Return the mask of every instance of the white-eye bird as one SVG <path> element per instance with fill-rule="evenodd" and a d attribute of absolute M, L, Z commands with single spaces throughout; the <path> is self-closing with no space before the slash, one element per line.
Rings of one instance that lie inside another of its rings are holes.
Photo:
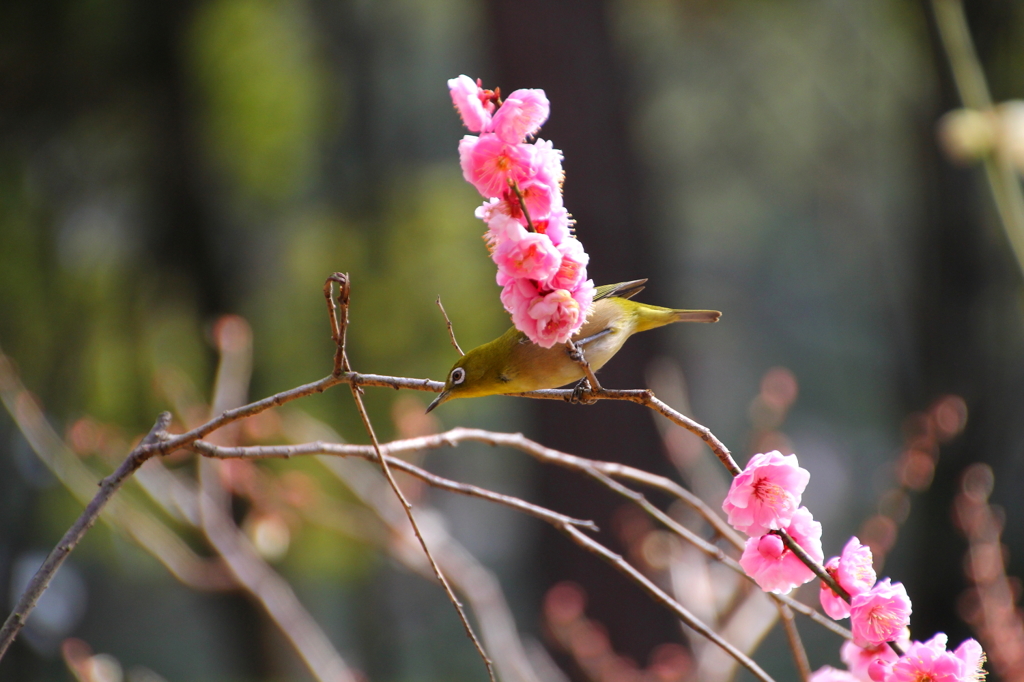
<path fill-rule="evenodd" d="M 525 392 L 562 386 L 584 378 L 585 374 L 580 364 L 572 359 L 565 345 L 558 344 L 548 349 L 532 343 L 524 333 L 513 327 L 500 337 L 469 351 L 457 361 L 448 374 L 443 390 L 427 408 L 427 413 L 450 399 Z M 595 373 L 616 354 L 632 334 L 677 322 L 715 323 L 721 316 L 719 311 L 669 309 L 628 300 L 643 289 L 646 279 L 597 287 L 587 322 L 572 339 Z"/>

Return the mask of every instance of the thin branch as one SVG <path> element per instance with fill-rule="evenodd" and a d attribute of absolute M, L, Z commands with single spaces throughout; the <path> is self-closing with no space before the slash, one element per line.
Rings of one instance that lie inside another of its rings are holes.
<path fill-rule="evenodd" d="M 361 388 L 356 384 L 351 384 L 350 388 L 356 405 L 365 428 L 370 436 L 379 463 L 387 481 L 404 508 L 407 517 L 436 577 L 443 587 L 449 599 L 454 606 L 468 636 L 471 640 L 485 664 L 491 682 L 497 682 L 494 671 L 493 664 L 473 630 L 462 605 L 430 551 L 413 513 L 411 505 L 392 475 L 387 459 L 381 453 L 379 443 L 360 394 Z"/>
<path fill-rule="evenodd" d="M 619 485 L 607 477 L 615 477 L 633 480 L 669 493 L 692 507 L 735 547 L 742 549 L 744 544 L 734 531 L 699 498 L 669 479 L 613 462 L 591 460 L 548 448 L 519 434 L 513 434 L 458 427 L 443 433 L 405 439 L 379 444 L 379 449 L 391 466 L 417 477 L 436 487 L 478 497 L 509 506 L 553 524 L 569 523 L 586 528 L 593 522 L 574 519 L 518 499 L 441 478 L 394 456 L 402 453 L 456 446 L 460 443 L 470 441 L 515 448 L 543 461 L 589 474 L 612 489 L 636 501 L 664 525 L 710 558 L 719 562 L 749 579 L 737 561 L 724 553 L 721 549 L 680 524 L 653 505 L 641 494 Z M 376 462 L 378 451 L 371 445 L 326 443 L 320 441 L 288 446 L 253 446 L 226 448 L 198 440 L 190 447 L 205 456 L 219 458 L 269 459 L 321 454 L 347 457 L 353 456 Z M 852 637 L 849 631 L 812 608 L 786 595 L 768 595 L 846 639 Z"/>
<path fill-rule="evenodd" d="M 233 588 L 235 583 L 217 560 L 200 557 L 168 526 L 131 499 L 120 495 L 112 498 L 101 512 L 101 520 L 125 533 L 156 558 L 180 582 L 197 590 L 215 591 Z M 21 382 L 9 360 L 0 352 L 0 399 L 31 448 L 45 465 L 84 507 L 90 502 L 96 493 L 99 477 L 74 454 L 51 426 L 38 403 Z M 141 467 L 134 475 L 143 484 L 146 473 L 153 473 L 158 462 L 150 458 L 146 466 Z"/>
<path fill-rule="evenodd" d="M 452 344 L 461 357 L 465 355 L 457 341 L 453 330 L 453 326 L 442 304 L 440 294 L 435 301 L 440 310 L 445 320 L 450 340 Z"/>
<path fill-rule="evenodd" d="M 518 203 L 527 223 L 527 231 L 532 232 L 536 232 L 536 231 L 528 211 L 523 194 L 517 182 L 513 178 L 509 178 L 507 183 L 517 197 Z"/>
<path fill-rule="evenodd" d="M 573 526 L 564 525 L 560 529 L 582 547 L 600 556 L 639 585 L 656 601 L 669 609 L 689 627 L 708 639 L 722 649 L 750 671 L 753 675 L 764 682 L 772 682 L 772 678 L 755 662 L 745 654 L 712 630 L 620 556 Z"/>
<path fill-rule="evenodd" d="M 324 283 L 324 293 L 327 303 L 332 333 L 332 339 L 336 346 L 333 376 L 337 376 L 350 370 L 346 350 L 346 337 L 348 322 L 348 312 L 350 292 L 350 279 L 347 273 L 335 272 Z M 333 288 L 335 281 L 339 286 L 337 301 L 341 309 L 340 321 L 337 316 Z"/>
<path fill-rule="evenodd" d="M 801 678 L 802 682 L 809 682 L 812 674 L 811 667 L 794 619 L 792 610 L 786 605 L 782 603 L 778 603 L 779 614 L 785 630 L 793 658 Z"/>
<path fill-rule="evenodd" d="M 475 634 L 462 605 L 433 556 L 423 536 L 412 509 L 411 505 L 394 478 L 386 458 L 382 454 L 379 442 L 367 411 L 361 397 L 362 387 L 356 382 L 349 382 L 352 395 L 365 429 L 370 437 L 380 467 L 392 490 L 403 506 L 407 517 L 436 577 L 443 587 L 458 615 L 468 636 L 485 664 L 491 682 L 497 682 L 492 662 Z M 339 302 L 341 309 L 342 331 L 337 335 L 338 353 L 345 358 L 345 337 L 343 328 L 348 319 L 348 301 L 349 281 L 347 276 L 343 276 L 344 282 L 342 286 L 345 292 L 344 298 L 339 294 Z M 349 364 L 344 359 L 344 369 L 349 369 Z"/>
<path fill-rule="evenodd" d="M 124 483 L 152 454 L 144 454 L 145 447 L 157 441 L 170 422 L 171 416 L 169 412 L 163 412 L 159 416 L 150 431 L 139 446 L 132 451 L 114 473 L 103 479 L 98 492 L 51 552 L 32 578 L 15 607 L 0 629 L 0 659 L 16 637 L 57 571 L 88 530 L 92 527 L 103 508 Z"/>
<path fill-rule="evenodd" d="M 472 485 L 451 480 L 429 472 L 406 461 L 388 454 L 390 444 L 381 444 L 380 449 L 391 468 L 400 470 L 422 480 L 433 487 L 501 504 L 555 525 L 569 524 L 595 531 L 599 528 L 593 521 L 573 518 L 509 495 L 502 494 Z M 221 459 L 287 459 L 295 456 L 320 454 L 358 457 L 376 463 L 378 459 L 376 451 L 370 446 L 318 442 L 288 446 L 261 446 L 227 447 L 219 446 L 203 441 L 198 441 L 191 444 L 189 448 L 206 457 Z"/>
<path fill-rule="evenodd" d="M 220 462 L 203 458 L 198 462 L 199 476 L 198 497 L 199 527 L 215 550 L 223 559 L 240 586 L 255 600 L 288 641 L 313 676 L 320 682 L 355 682 L 355 676 L 317 623 L 303 606 L 286 580 L 274 571 L 259 554 L 231 518 L 231 495 L 221 482 Z M 221 355 L 213 395 L 213 412 L 221 412 L 244 401 L 251 374 L 252 341 L 250 328 L 241 318 L 225 317 L 218 322 L 215 339 Z M 234 436 L 231 430 L 221 430 L 215 435 L 222 442 L 230 442 Z"/>

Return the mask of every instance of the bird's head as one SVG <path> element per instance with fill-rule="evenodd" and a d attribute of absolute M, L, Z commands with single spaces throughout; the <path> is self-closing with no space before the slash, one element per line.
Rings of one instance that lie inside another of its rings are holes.
<path fill-rule="evenodd" d="M 470 351 L 461 357 L 448 372 L 443 390 L 428 406 L 427 412 L 452 399 L 475 397 L 498 394 L 504 392 L 504 385 L 499 378 L 504 358 L 500 344 L 491 342 Z"/>

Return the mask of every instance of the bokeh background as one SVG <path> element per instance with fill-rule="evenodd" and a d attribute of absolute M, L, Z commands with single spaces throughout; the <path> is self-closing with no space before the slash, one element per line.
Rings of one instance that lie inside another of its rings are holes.
<path fill-rule="evenodd" d="M 897 0 L 486 0 L 152 0 L 11 0 L 0 5 L 0 345 L 53 424 L 97 475 L 109 470 L 161 409 L 208 404 L 217 364 L 217 320 L 238 314 L 252 327 L 252 399 L 326 376 L 332 352 L 321 287 L 329 273 L 346 270 L 353 278 L 350 358 L 360 371 L 441 379 L 455 357 L 434 300 L 440 294 L 463 347 L 483 343 L 508 326 L 473 211 L 480 199 L 460 175 L 456 147 L 462 132 L 445 81 L 463 72 L 504 90 L 544 87 L 553 105 L 542 135 L 565 152 L 565 196 L 598 283 L 649 277 L 645 302 L 723 310 L 719 325 L 659 330 L 633 340 L 601 375 L 606 387 L 660 386 L 744 460 L 752 451 L 790 447 L 813 476 L 804 502 L 823 524 L 826 556 L 835 555 L 852 532 L 869 536 L 885 559 L 884 574 L 905 583 L 914 601 L 914 636 L 946 630 L 954 643 L 970 635 L 965 550 L 951 510 L 964 470 L 975 462 L 992 466 L 1011 576 L 1024 570 L 1024 324 L 1021 278 L 979 169 L 948 162 L 935 139 L 938 118 L 959 104 L 928 3 Z M 66 564 L 46 622 L 31 626 L 0 665 L 0 679 L 69 680 L 59 644 L 72 635 L 117 658 L 131 682 L 307 679 L 307 673 L 260 611 L 241 594 L 190 590 L 123 535 L 100 524 Z M 481 680 L 482 668 L 441 591 L 370 544 L 291 523 L 283 550 L 271 558 L 350 664 L 374 681 Z M 523 635 L 575 680 L 594 679 L 546 627 L 543 604 L 552 586 L 570 579 L 587 595 L 586 615 L 607 629 L 609 646 L 644 668 L 663 644 L 687 645 L 672 616 L 606 566 L 538 523 L 477 501 L 420 491 L 445 517 L 450 532 L 499 577 Z M 448 403 L 426 422 L 414 418 L 430 397 L 368 388 L 370 410 L 384 437 L 460 425 L 519 431 L 555 448 L 675 476 L 686 469 L 708 495 L 721 494 L 725 473 L 701 465 L 711 454 L 660 428 L 643 409 L 619 403 L 584 407 L 496 398 Z M 28 571 L 63 533 L 82 507 L 40 462 L 5 411 L 0 414 L 0 602 L 8 612 Z M 466 446 L 426 456 L 428 468 L 598 521 L 622 552 L 644 528 L 619 501 L 569 472 L 540 468 L 518 453 Z M 973 35 L 996 101 L 1024 97 L 1024 5 L 1006 0 L 978 0 L 966 8 Z M 339 389 L 294 406 L 354 442 L 366 442 L 348 392 Z M 838 663 L 838 639 L 802 624 L 813 666 Z M 781 679 L 793 673 L 777 631 L 756 656 Z M 909 492 L 903 466 L 916 451 L 928 461 Z M 271 471 L 323 477 L 315 466 L 287 462 Z"/>

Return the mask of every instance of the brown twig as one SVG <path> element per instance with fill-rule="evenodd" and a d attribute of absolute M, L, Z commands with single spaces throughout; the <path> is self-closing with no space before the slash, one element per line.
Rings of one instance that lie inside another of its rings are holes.
<path fill-rule="evenodd" d="M 21 629 L 57 571 L 88 530 L 92 527 L 103 508 L 124 483 L 152 454 L 145 454 L 146 447 L 159 440 L 161 434 L 170 422 L 171 414 L 163 411 L 159 416 L 150 431 L 140 444 L 126 458 L 114 473 L 103 479 L 98 492 L 50 553 L 32 578 L 15 607 L 0 629 L 0 659 L 2 657 Z"/>
<path fill-rule="evenodd" d="M 348 372 L 350 368 L 346 351 L 346 337 L 348 322 L 348 312 L 350 292 L 350 279 L 347 273 L 335 272 L 324 283 L 324 293 L 327 303 L 332 333 L 332 339 L 336 347 L 334 359 L 334 367 L 333 376 L 338 376 L 343 372 Z M 337 301 L 341 309 L 340 321 L 337 316 L 335 301 L 333 294 L 333 285 L 336 281 L 339 285 Z"/>
<path fill-rule="evenodd" d="M 453 326 L 442 304 L 440 295 L 436 298 L 436 303 L 442 313 L 445 320 L 450 340 L 452 344 L 461 357 L 465 355 L 457 341 L 453 330 Z"/>
<path fill-rule="evenodd" d="M 792 611 L 788 605 L 777 602 L 779 612 L 795 664 L 800 675 L 802 682 L 809 682 L 812 672 L 805 648 L 798 631 Z"/>
<path fill-rule="evenodd" d="M 169 527 L 142 507 L 124 496 L 116 496 L 110 500 L 101 512 L 101 520 L 123 531 L 157 559 L 180 582 L 197 590 L 215 591 L 233 588 L 235 584 L 219 562 L 199 556 Z M 9 360 L 0 352 L 0 398 L 29 445 L 43 463 L 83 506 L 88 505 L 96 493 L 98 481 L 96 476 L 64 442 L 51 426 L 38 403 L 21 382 Z M 143 475 L 154 472 L 155 461 L 151 459 L 134 474 L 141 484 Z"/>
<path fill-rule="evenodd" d="M 649 502 L 643 495 L 613 481 L 610 477 L 632 480 L 671 494 L 693 508 L 712 525 L 718 533 L 736 547 L 742 549 L 744 543 L 728 525 L 701 500 L 669 479 L 617 463 L 591 460 L 552 449 L 518 434 L 513 434 L 458 427 L 443 433 L 405 439 L 379 444 L 379 449 L 390 465 L 418 477 L 436 487 L 483 498 L 512 507 L 553 524 L 569 523 L 586 528 L 593 522 L 574 519 L 520 500 L 438 477 L 396 457 L 402 453 L 456 446 L 460 443 L 470 441 L 515 448 L 543 461 L 586 473 L 611 489 L 635 501 L 665 526 L 708 556 L 746 577 L 741 565 L 719 548 L 683 526 Z M 205 456 L 223 458 L 267 459 L 319 454 L 358 457 L 372 461 L 377 459 L 377 450 L 371 445 L 344 444 L 317 442 L 286 446 L 253 446 L 226 448 L 199 441 L 189 446 Z M 848 640 L 851 636 L 849 631 L 812 608 L 785 595 L 768 595 Z"/>
<path fill-rule="evenodd" d="M 380 450 L 387 462 L 389 467 L 400 470 L 417 478 L 436 488 L 486 500 L 509 507 L 555 525 L 569 524 L 595 531 L 599 529 L 593 521 L 573 518 L 509 495 L 499 493 L 472 485 L 455 481 L 439 476 L 389 454 L 391 443 L 380 444 Z M 198 441 L 191 444 L 189 448 L 206 457 L 221 459 L 286 459 L 297 456 L 319 454 L 357 457 L 376 463 L 378 456 L 376 450 L 371 446 L 317 442 L 290 446 L 257 446 L 223 447 L 203 441 Z"/>
<path fill-rule="evenodd" d="M 521 210 L 527 223 L 527 231 L 532 232 L 537 232 L 532 222 L 529 212 L 525 203 L 525 199 L 517 182 L 513 179 L 509 178 L 507 183 L 516 196 Z"/>
<path fill-rule="evenodd" d="M 772 678 L 755 662 L 745 654 L 708 627 L 670 596 L 653 583 L 622 557 L 588 536 L 573 526 L 563 525 L 560 529 L 582 547 L 600 556 L 639 585 L 657 602 L 668 608 L 689 627 L 711 641 L 745 667 L 756 677 L 764 682 L 772 682 Z"/>
<path fill-rule="evenodd" d="M 383 456 L 378 439 L 361 396 L 362 389 L 358 382 L 349 382 L 353 398 L 363 424 L 371 440 L 380 467 L 392 490 L 403 506 L 407 517 L 436 577 L 443 587 L 458 615 L 468 636 L 485 664 L 491 682 L 496 682 L 493 664 L 476 635 L 470 623 L 462 605 L 433 556 L 423 536 L 415 517 L 411 505 L 399 486 L 390 469 L 387 458 Z M 349 283 L 346 275 L 344 287 L 346 293 L 344 300 L 339 294 L 339 302 L 341 309 L 341 318 L 346 324 L 348 317 L 348 297 Z M 345 358 L 345 336 L 343 330 L 337 335 L 338 351 Z M 346 358 L 344 369 L 349 369 Z"/>
<path fill-rule="evenodd" d="M 259 605 L 288 641 L 313 676 L 320 682 L 355 682 L 356 678 L 323 631 L 298 599 L 288 582 L 268 565 L 231 518 L 231 495 L 222 483 L 221 462 L 203 458 L 199 463 L 198 492 L 199 528 L 224 562 L 238 583 Z M 236 316 L 224 316 L 217 322 L 215 337 L 220 357 L 213 393 L 212 412 L 218 413 L 244 402 L 250 381 L 252 364 L 252 335 L 248 323 Z M 222 443 L 233 442 L 236 437 L 233 429 L 222 429 L 213 435 Z"/>

